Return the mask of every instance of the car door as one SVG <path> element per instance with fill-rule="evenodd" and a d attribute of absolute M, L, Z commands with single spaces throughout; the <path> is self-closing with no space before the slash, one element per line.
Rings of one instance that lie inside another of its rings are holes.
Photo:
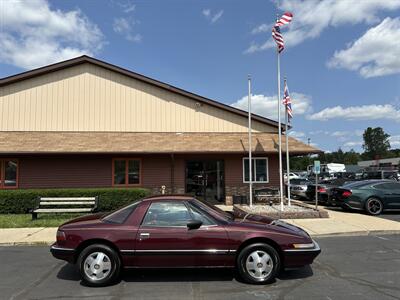
<path fill-rule="evenodd" d="M 194 219 L 192 209 L 183 201 L 162 200 L 151 203 L 142 222 L 137 233 L 135 251 L 135 265 L 139 267 L 170 267 L 215 266 L 225 262 L 217 256 L 221 253 L 217 250 L 223 250 L 227 235 L 224 229 L 214 224 L 210 225 L 206 224 L 197 229 L 188 229 L 187 224 Z"/>
<path fill-rule="evenodd" d="M 389 182 L 381 185 L 381 188 L 383 188 L 385 200 L 386 207 L 384 208 L 391 209 L 400 209 L 400 183 L 396 182 Z"/>
<path fill-rule="evenodd" d="M 232 243 L 229 238 L 224 225 L 220 224 L 204 211 L 187 201 L 187 206 L 192 217 L 192 219 L 201 221 L 202 225 L 197 229 L 188 230 L 187 232 L 190 242 L 191 248 L 194 252 L 193 260 L 194 266 L 200 267 L 211 266 L 215 267 L 232 265 L 235 256 L 233 254 L 230 250 Z"/>

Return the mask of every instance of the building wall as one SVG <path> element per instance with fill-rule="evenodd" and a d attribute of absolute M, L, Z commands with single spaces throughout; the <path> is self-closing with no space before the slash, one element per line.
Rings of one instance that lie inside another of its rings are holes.
<path fill-rule="evenodd" d="M 219 108 L 204 104 L 198 106 L 194 100 L 106 69 L 87 63 L 0 87 L 0 131 L 80 131 L 129 132 L 247 132 L 247 118 Z M 253 120 L 253 129 L 257 132 L 276 132 L 277 128 Z"/>
<path fill-rule="evenodd" d="M 70 155 L 66 156 L 54 155 L 37 155 L 35 156 L 20 156 L 15 158 L 19 158 L 19 188 L 23 189 L 30 188 L 79 188 L 112 187 L 112 158 L 121 158 L 121 155 Z M 185 172 L 186 160 L 221 159 L 225 160 L 225 195 L 245 195 L 248 191 L 248 184 L 243 182 L 242 161 L 243 155 L 222 154 L 218 155 L 194 155 L 190 154 L 174 156 L 174 176 L 173 178 L 175 189 L 171 190 L 171 155 L 146 155 L 136 156 L 132 158 L 140 158 L 142 163 L 142 187 L 148 188 L 154 193 L 160 193 L 161 186 L 165 185 L 167 193 L 185 193 Z M 278 165 L 277 155 L 269 155 L 268 162 L 269 183 L 265 184 L 254 184 L 254 188 L 258 188 L 266 186 L 279 186 Z"/>
<path fill-rule="evenodd" d="M 112 156 L 84 155 L 71 155 L 69 156 L 25 156 L 19 157 L 19 188 L 73 188 L 112 187 L 112 158 L 122 157 L 118 155 Z M 154 155 L 152 156 L 141 156 L 142 168 L 142 186 L 156 191 L 160 190 L 161 185 L 165 185 L 170 186 L 170 180 L 171 176 L 170 169 L 170 161 L 169 156 Z"/>

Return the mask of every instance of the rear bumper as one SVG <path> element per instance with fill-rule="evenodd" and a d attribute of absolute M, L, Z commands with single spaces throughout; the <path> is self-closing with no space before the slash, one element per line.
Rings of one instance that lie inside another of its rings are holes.
<path fill-rule="evenodd" d="M 294 268 L 312 264 L 314 260 L 321 252 L 320 246 L 319 246 L 317 242 L 313 241 L 314 245 L 314 248 L 306 249 L 287 249 L 283 251 L 284 259 L 284 266 L 287 268 Z"/>
<path fill-rule="evenodd" d="M 53 256 L 54 257 L 61 260 L 64 260 L 70 263 L 74 263 L 75 261 L 75 249 L 66 248 L 58 246 L 57 245 L 55 242 L 50 248 L 50 251 Z"/>
<path fill-rule="evenodd" d="M 293 195 L 306 198 L 307 196 L 305 191 L 299 190 L 291 190 L 291 195 Z"/>

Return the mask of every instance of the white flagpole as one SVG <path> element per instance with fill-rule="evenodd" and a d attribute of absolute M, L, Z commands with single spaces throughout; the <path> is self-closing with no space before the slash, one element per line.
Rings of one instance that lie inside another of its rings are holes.
<path fill-rule="evenodd" d="M 287 187 L 288 197 L 288 206 L 291 206 L 290 184 L 290 177 L 289 175 L 290 171 L 289 152 L 289 148 L 288 129 L 288 122 L 289 120 L 288 115 L 287 104 L 286 106 L 285 113 L 286 111 L 285 118 L 285 125 L 286 145 L 286 165 L 287 179 L 288 189 Z M 287 88 L 287 86 L 286 77 L 284 80 L 284 87 Z"/>
<path fill-rule="evenodd" d="M 249 161 L 249 204 L 251 208 L 253 204 L 252 181 L 252 136 L 251 115 L 251 77 L 252 76 L 248 75 L 248 135 L 249 155 L 248 153 Z"/>
<path fill-rule="evenodd" d="M 280 208 L 282 212 L 284 207 L 283 204 L 283 184 L 282 163 L 282 152 L 281 125 L 281 105 L 280 100 L 281 102 L 280 83 L 280 56 L 279 49 L 277 46 L 277 67 L 278 87 L 278 134 L 279 154 L 279 173 L 280 191 L 279 189 L 280 195 Z"/>

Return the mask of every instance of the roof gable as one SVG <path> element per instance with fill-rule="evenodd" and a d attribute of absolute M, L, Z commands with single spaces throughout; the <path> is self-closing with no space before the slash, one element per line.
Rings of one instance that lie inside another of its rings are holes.
<path fill-rule="evenodd" d="M 248 113 L 244 111 L 216 101 L 190 92 L 162 82 L 114 65 L 108 63 L 85 55 L 68 60 L 43 67 L 18 74 L 0 79 L 0 87 L 4 87 L 11 84 L 50 73 L 87 63 L 95 65 L 117 73 L 146 83 L 168 91 L 188 98 L 200 103 L 209 105 L 216 108 L 221 109 L 246 118 L 248 117 Z M 267 125 L 278 128 L 278 124 L 277 122 L 255 114 L 252 114 L 252 119 Z M 282 127 L 284 129 L 283 124 Z"/>

